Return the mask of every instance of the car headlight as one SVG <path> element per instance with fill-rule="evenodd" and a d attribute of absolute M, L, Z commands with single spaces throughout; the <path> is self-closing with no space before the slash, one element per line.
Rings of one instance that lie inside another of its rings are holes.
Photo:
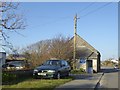
<path fill-rule="evenodd" d="M 53 73 L 56 71 L 54 70 L 49 70 L 46 72 Z"/>
<path fill-rule="evenodd" d="M 38 72 L 38 70 L 36 69 L 34 69 L 34 72 Z"/>
<path fill-rule="evenodd" d="M 24 67 L 19 66 L 21 67 L 15 67 L 18 69 L 22 69 Z"/>

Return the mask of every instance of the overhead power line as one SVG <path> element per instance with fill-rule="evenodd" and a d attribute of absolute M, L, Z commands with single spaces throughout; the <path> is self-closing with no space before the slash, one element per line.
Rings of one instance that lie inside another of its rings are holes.
<path fill-rule="evenodd" d="M 58 17 L 58 19 L 53 20 L 49 22 L 39 24 L 38 26 L 41 27 L 39 26 L 44 26 L 52 24 L 58 23 L 65 20 L 70 19 L 73 17 L 71 16 L 67 16 L 63 17 Z M 37 28 L 39 27 L 33 26 L 31 27 L 33 28 Z"/>
<path fill-rule="evenodd" d="M 98 11 L 103 8 L 107 6 L 113 2 L 108 2 L 110 3 L 107 3 L 103 5 L 102 6 L 97 8 L 98 9 L 93 10 L 82 16 L 80 17 L 82 18 L 89 15 L 90 14 L 91 14 Z"/>
<path fill-rule="evenodd" d="M 94 4 L 96 3 L 94 2 L 91 3 L 87 6 L 79 11 L 78 13 L 80 13 L 84 11 L 90 7 Z"/>
<path fill-rule="evenodd" d="M 65 17 L 59 17 L 59 19 L 57 20 L 53 20 L 53 21 L 41 24 L 41 26 L 47 25 L 59 22 L 63 20 L 70 19 L 72 17 L 68 16 L 70 17 L 67 16 Z M 84 16 L 88 16 L 88 15 L 100 10 L 101 9 L 107 6 L 113 2 L 108 2 L 110 3 L 107 3 L 101 6 L 96 9 L 91 11 L 80 17 L 81 18 L 86 17 Z M 96 3 L 94 2 L 91 3 L 87 6 L 79 11 L 78 13 L 80 13 L 86 10 L 94 4 Z"/>

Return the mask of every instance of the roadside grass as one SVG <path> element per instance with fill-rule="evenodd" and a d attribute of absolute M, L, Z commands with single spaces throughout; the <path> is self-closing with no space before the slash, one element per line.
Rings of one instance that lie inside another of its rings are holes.
<path fill-rule="evenodd" d="M 52 90 L 56 87 L 60 85 L 70 81 L 73 80 L 73 77 L 65 77 L 67 78 L 57 79 L 33 79 L 33 78 L 25 80 L 25 81 L 17 83 L 18 84 L 8 85 L 2 85 L 3 90 L 5 89 L 6 90 L 7 88 L 11 88 L 12 90 L 12 88 L 14 89 L 17 88 L 15 89 L 20 88 L 26 88 L 27 90 L 36 89 L 34 90 L 38 89 L 42 90 L 40 89 L 47 90 Z"/>
<path fill-rule="evenodd" d="M 76 70 L 71 70 L 71 72 L 69 73 L 74 74 L 87 74 L 84 69 L 81 68 Z"/>
<path fill-rule="evenodd" d="M 18 89 L 22 89 L 23 88 L 29 90 L 35 90 L 33 89 L 37 90 L 35 89 L 46 90 L 52 90 L 56 87 L 60 85 L 65 84 L 65 83 L 70 81 L 74 79 L 75 78 L 71 76 L 60 79 L 33 79 L 32 74 L 22 72 L 18 73 L 10 73 L 6 72 L 8 73 L 3 73 L 2 78 L 3 76 L 3 81 L 1 81 L 5 84 L 2 85 L 2 90 L 13 89 L 11 90 L 16 89 L 14 90 Z M 86 72 L 82 69 L 78 69 L 80 70 L 73 70 L 69 73 L 74 74 L 86 74 Z"/>

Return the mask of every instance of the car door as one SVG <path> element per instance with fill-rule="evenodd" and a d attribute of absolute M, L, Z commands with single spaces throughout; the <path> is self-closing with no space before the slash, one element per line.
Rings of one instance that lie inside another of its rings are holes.
<path fill-rule="evenodd" d="M 62 62 L 62 66 L 63 72 L 62 73 L 65 77 L 69 72 L 69 67 L 68 63 L 64 60 Z"/>
<path fill-rule="evenodd" d="M 64 61 L 65 67 L 65 74 L 67 75 L 69 73 L 70 69 L 70 67 L 67 61 Z"/>
<path fill-rule="evenodd" d="M 60 70 L 61 76 L 64 76 L 65 72 L 65 64 L 63 60 L 61 60 L 61 66 Z"/>

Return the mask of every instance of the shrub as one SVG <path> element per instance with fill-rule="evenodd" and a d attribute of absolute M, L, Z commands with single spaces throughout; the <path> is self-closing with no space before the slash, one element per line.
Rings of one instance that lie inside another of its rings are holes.
<path fill-rule="evenodd" d="M 84 72 L 86 71 L 82 68 L 80 68 L 80 72 Z"/>
<path fill-rule="evenodd" d="M 70 72 L 73 74 L 79 74 L 86 73 L 84 69 L 83 68 L 79 68 L 81 69 L 73 70 Z"/>
<path fill-rule="evenodd" d="M 2 82 L 4 83 L 5 82 L 9 82 L 17 79 L 17 76 L 14 74 L 9 73 L 5 72 L 3 72 L 2 75 Z"/>

